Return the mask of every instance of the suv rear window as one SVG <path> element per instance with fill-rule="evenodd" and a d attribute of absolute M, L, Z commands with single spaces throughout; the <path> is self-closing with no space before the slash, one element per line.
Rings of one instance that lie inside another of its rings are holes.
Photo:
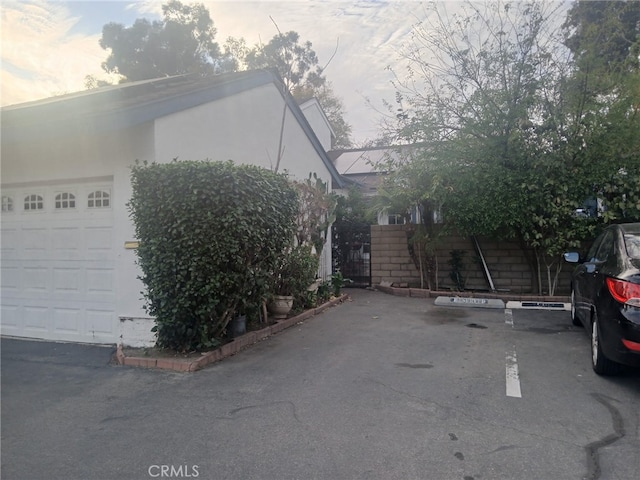
<path fill-rule="evenodd" d="M 628 234 L 628 233 L 624 235 L 625 244 L 627 251 L 628 255 L 632 258 L 640 259 L 640 235 L 636 234 Z"/>

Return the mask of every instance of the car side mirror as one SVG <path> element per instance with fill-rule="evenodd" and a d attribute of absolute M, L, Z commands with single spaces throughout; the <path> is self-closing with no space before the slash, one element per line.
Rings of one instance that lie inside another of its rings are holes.
<path fill-rule="evenodd" d="M 569 263 L 580 263 L 581 257 L 580 259 L 580 254 L 577 252 L 567 252 L 563 254 L 564 260 Z"/>

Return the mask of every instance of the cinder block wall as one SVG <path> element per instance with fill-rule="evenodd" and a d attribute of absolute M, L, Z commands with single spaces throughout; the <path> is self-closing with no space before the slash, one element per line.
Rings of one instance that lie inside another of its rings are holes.
<path fill-rule="evenodd" d="M 376 285 L 384 281 L 388 281 L 396 283 L 407 283 L 411 286 L 420 287 L 420 274 L 409 254 L 405 225 L 372 225 L 371 230 L 371 266 L 372 284 Z"/>
<path fill-rule="evenodd" d="M 386 280 L 395 284 L 404 284 L 416 288 L 420 288 L 420 274 L 409 253 L 407 238 L 407 225 L 376 225 L 371 227 L 371 258 L 372 284 L 376 285 Z M 518 243 L 499 241 L 479 237 L 480 246 L 494 283 L 497 290 L 518 293 L 537 293 L 537 279 L 531 269 L 524 252 Z M 454 235 L 441 238 L 437 249 L 438 265 L 438 289 L 443 290 L 455 289 L 455 284 L 451 277 L 450 254 L 451 250 L 461 250 L 465 252 L 462 259 L 464 265 L 463 272 L 466 288 L 474 290 L 489 290 L 489 285 L 484 274 L 481 263 L 470 238 Z M 569 293 L 569 282 L 571 266 L 565 265 L 559 279 L 556 294 L 565 295 Z"/>

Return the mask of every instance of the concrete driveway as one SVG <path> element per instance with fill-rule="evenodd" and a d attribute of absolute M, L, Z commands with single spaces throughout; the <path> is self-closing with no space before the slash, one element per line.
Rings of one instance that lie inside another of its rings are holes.
<path fill-rule="evenodd" d="M 588 338 L 581 330 L 571 326 L 566 312 L 515 311 L 433 306 L 433 300 L 395 297 L 378 292 L 352 290 L 353 300 L 258 344 L 240 354 L 191 375 L 108 365 L 113 349 L 2 339 L 2 478 L 6 480 L 195 478 L 208 479 L 433 479 L 440 480 L 634 478 L 640 468 L 640 374 L 634 371 L 612 379 L 599 378 L 590 371 Z"/>

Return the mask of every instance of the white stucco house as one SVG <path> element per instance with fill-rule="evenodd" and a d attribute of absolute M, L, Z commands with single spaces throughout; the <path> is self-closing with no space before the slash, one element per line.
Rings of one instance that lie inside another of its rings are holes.
<path fill-rule="evenodd" d="M 124 84 L 1 108 L 2 240 L 2 335 L 55 340 L 111 344 L 121 341 L 123 319 L 145 318 L 135 251 L 134 229 L 126 205 L 131 196 L 130 165 L 136 160 L 168 162 L 175 158 L 225 160 L 274 168 L 281 147 L 280 172 L 287 171 L 292 178 L 306 179 L 312 171 L 335 188 L 343 182 L 326 153 L 326 140 L 332 138 L 311 106 L 316 134 L 301 109 L 283 87 L 279 76 L 269 71 L 251 71 L 206 78 L 186 75 Z M 330 272 L 330 258 L 324 258 L 325 271 Z"/>

